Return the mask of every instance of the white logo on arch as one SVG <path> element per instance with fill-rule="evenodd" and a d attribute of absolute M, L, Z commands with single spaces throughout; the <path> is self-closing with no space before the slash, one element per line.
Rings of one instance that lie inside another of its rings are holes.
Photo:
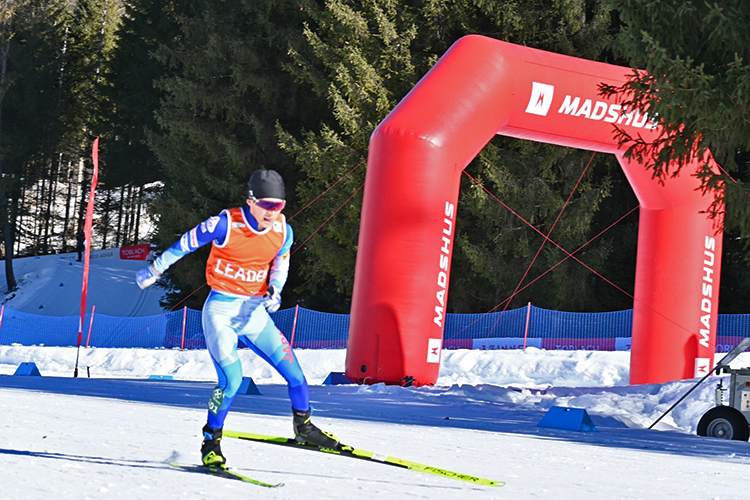
<path fill-rule="evenodd" d="M 711 362 L 710 358 L 695 358 L 695 378 L 699 377 L 704 376 L 708 374 L 711 368 Z"/>
<path fill-rule="evenodd" d="M 537 82 L 532 82 L 532 91 L 530 99 L 526 109 L 526 113 L 534 114 L 542 116 L 546 116 L 551 106 L 554 92 L 554 86 Z"/>
<path fill-rule="evenodd" d="M 428 346 L 427 363 L 439 363 L 442 345 L 442 339 L 436 338 L 428 338 Z"/>

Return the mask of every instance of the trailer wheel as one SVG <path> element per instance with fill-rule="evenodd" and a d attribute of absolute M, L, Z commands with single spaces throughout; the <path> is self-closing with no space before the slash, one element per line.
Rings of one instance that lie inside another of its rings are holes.
<path fill-rule="evenodd" d="M 697 430 L 698 435 L 730 440 L 734 440 L 747 441 L 750 436 L 750 430 L 747 419 L 739 410 L 729 406 L 717 406 L 705 413 L 698 423 Z"/>

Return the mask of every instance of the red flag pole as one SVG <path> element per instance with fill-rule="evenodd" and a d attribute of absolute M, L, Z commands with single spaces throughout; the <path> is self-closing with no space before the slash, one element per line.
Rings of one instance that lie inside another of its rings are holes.
<path fill-rule="evenodd" d="M 92 308 L 92 312 L 90 318 L 87 340 L 85 347 L 89 348 L 90 339 L 95 312 L 95 304 Z"/>
<path fill-rule="evenodd" d="M 297 320 L 299 308 L 299 305 L 296 305 L 291 336 L 290 346 L 292 346 L 294 342 Z"/>
<path fill-rule="evenodd" d="M 524 338 L 523 350 L 525 350 L 527 346 L 528 333 L 529 329 L 530 316 L 531 308 L 531 302 L 528 302 L 527 311 L 526 321 L 525 325 Z"/>
<path fill-rule="evenodd" d="M 181 350 L 184 350 L 184 345 L 186 326 L 186 320 L 187 308 L 185 305 L 183 312 L 183 316 L 182 335 L 181 346 Z"/>
<path fill-rule="evenodd" d="M 77 344 L 78 348 L 74 373 L 74 377 L 78 377 L 78 362 L 82 338 L 83 326 L 85 315 L 88 284 L 92 229 L 93 213 L 96 187 L 98 180 L 98 153 L 99 137 L 97 137 L 92 148 L 93 174 L 87 207 L 84 231 L 85 244 L 84 253 L 83 279 L 82 283 L 81 306 Z"/>

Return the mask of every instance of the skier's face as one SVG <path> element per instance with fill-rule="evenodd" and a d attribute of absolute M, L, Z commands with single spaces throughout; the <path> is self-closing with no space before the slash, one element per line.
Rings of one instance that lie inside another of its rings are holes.
<path fill-rule="evenodd" d="M 285 201 L 280 199 L 270 198 L 262 198 L 264 199 L 254 200 L 248 199 L 247 202 L 250 208 L 251 213 L 258 223 L 259 229 L 264 229 L 271 226 L 278 218 L 285 205 Z"/>

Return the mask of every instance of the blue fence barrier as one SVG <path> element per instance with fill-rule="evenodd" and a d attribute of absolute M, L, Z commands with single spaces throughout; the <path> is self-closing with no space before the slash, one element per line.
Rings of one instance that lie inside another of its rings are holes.
<path fill-rule="evenodd" d="M 576 313 L 547 310 L 530 305 L 522 308 L 489 314 L 447 314 L 444 335 L 444 349 L 514 349 L 526 347 L 536 347 L 544 349 L 629 350 L 632 325 L 632 310 L 597 313 Z M 184 309 L 156 316 L 140 317 L 116 317 L 98 314 L 92 319 L 90 314 L 85 317 L 82 346 L 125 348 L 170 348 L 205 349 L 200 310 Z M 272 313 L 273 320 L 296 349 L 346 348 L 350 315 L 326 313 L 296 307 Z M 0 345 L 15 345 L 77 346 L 79 317 L 56 317 L 31 314 L 5 308 L 0 320 Z M 726 315 L 719 315 L 717 330 L 717 352 L 727 352 L 743 338 L 750 335 L 750 314 Z"/>

